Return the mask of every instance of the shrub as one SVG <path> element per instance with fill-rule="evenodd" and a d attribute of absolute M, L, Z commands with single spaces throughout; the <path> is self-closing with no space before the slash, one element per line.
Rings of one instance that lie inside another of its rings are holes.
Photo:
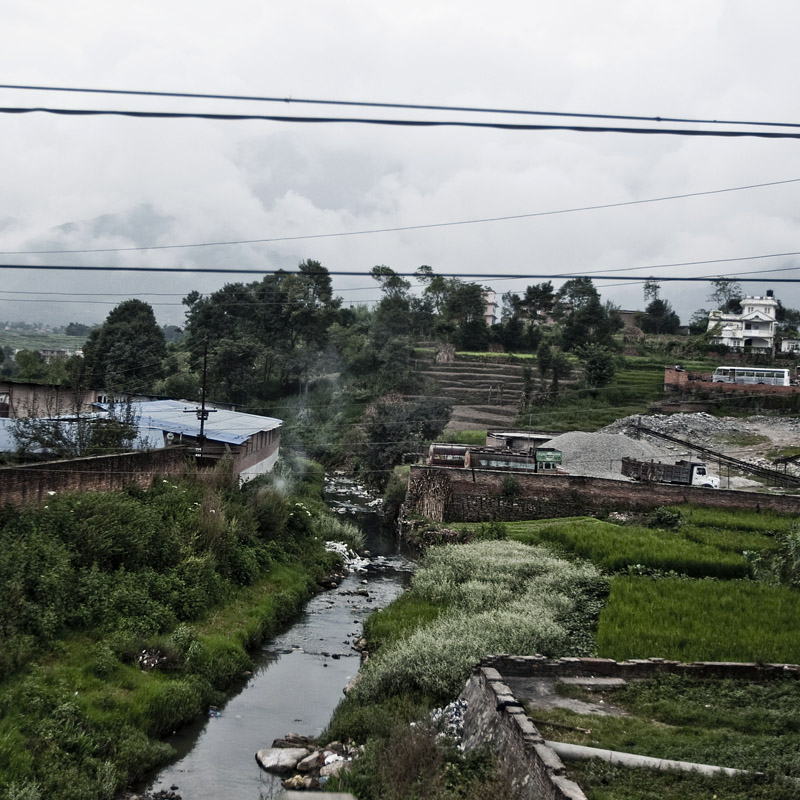
<path fill-rule="evenodd" d="M 675 529 L 681 528 L 682 518 L 680 511 L 666 507 L 660 506 L 653 511 L 648 520 L 648 524 L 652 527 Z"/>
<path fill-rule="evenodd" d="M 462 687 L 471 667 L 486 654 L 503 652 L 536 653 L 547 655 L 587 655 L 587 637 L 573 635 L 580 626 L 576 614 L 586 596 L 605 584 L 593 567 L 555 558 L 546 550 L 510 542 L 478 542 L 430 549 L 412 584 L 411 596 L 444 608 L 435 621 L 400 638 L 369 661 L 352 693 L 356 702 L 373 702 L 397 693 L 412 692 L 447 701 Z M 584 629 L 593 627 L 595 606 L 581 620 Z"/>

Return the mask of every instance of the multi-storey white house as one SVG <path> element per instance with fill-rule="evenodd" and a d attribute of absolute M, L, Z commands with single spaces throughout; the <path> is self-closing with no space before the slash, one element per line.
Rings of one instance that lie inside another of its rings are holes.
<path fill-rule="evenodd" d="M 708 331 L 713 333 L 710 341 L 714 344 L 722 344 L 739 349 L 745 348 L 773 352 L 775 343 L 777 302 L 774 298 L 772 290 L 768 290 L 765 296 L 746 296 L 740 301 L 741 313 L 726 314 L 718 310 L 712 311 L 709 316 Z"/>

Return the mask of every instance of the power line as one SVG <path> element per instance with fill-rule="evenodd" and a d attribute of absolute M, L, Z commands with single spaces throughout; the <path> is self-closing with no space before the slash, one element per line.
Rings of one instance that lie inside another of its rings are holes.
<path fill-rule="evenodd" d="M 505 122 L 485 122 L 450 120 L 392 119 L 361 117 L 322 117 L 248 114 L 229 114 L 201 112 L 148 111 L 113 109 L 84 109 L 45 107 L 0 107 L 0 113 L 15 115 L 42 113 L 64 116 L 115 116 L 142 119 L 193 119 L 215 121 L 262 121 L 305 124 L 348 124 L 422 128 L 449 127 L 528 132 L 541 131 L 568 131 L 580 133 L 612 133 L 638 135 L 665 135 L 699 137 L 789 139 L 800 139 L 800 132 L 756 130 L 720 130 L 696 128 L 657 128 L 587 125 L 509 123 Z"/>
<path fill-rule="evenodd" d="M 724 120 L 655 116 L 553 111 L 431 104 L 395 103 L 386 102 L 333 100 L 268 96 L 133 90 L 4 84 L 0 84 L 0 89 L 16 90 L 98 94 L 152 97 L 164 97 L 188 99 L 208 99 L 291 104 L 305 104 L 333 106 L 475 113 L 559 117 L 638 121 L 659 123 L 664 122 L 676 123 L 746 125 L 776 127 L 800 127 L 800 123 L 786 123 L 763 121 Z"/>
<path fill-rule="evenodd" d="M 60 265 L 0 264 L 0 270 L 25 270 L 93 272 L 128 272 L 206 274 L 247 274 L 262 275 L 282 273 L 288 275 L 312 275 L 316 273 L 307 271 L 303 272 L 281 269 L 265 269 L 218 267 L 171 267 Z M 449 278 L 491 278 L 501 280 L 522 280 L 535 279 L 568 280 L 576 278 L 588 278 L 592 280 L 619 280 L 620 275 L 599 275 L 590 271 L 581 273 L 507 273 L 485 272 L 463 273 L 436 273 L 436 277 Z M 800 255 L 800 251 L 754 256 L 686 262 L 677 262 L 669 264 L 619 268 L 619 271 L 652 269 L 689 265 L 703 265 L 747 260 Z M 703 282 L 728 275 L 707 276 L 647 276 L 662 281 Z M 369 277 L 362 271 L 326 270 L 324 274 L 334 277 Z M 769 278 L 774 283 L 791 283 L 800 281 L 798 278 Z M 763 277 L 738 277 L 739 282 L 762 282 Z M 395 277 L 419 277 L 417 273 L 394 272 Z M 794 271 L 800 267 L 789 267 L 769 271 Z"/>
<path fill-rule="evenodd" d="M 354 236 L 431 229 L 525 219 L 616 208 L 713 195 L 800 182 L 800 178 L 788 179 L 713 190 L 687 193 L 658 197 L 537 212 L 464 220 L 360 230 L 290 236 L 166 245 L 154 245 L 108 248 L 61 249 L 0 251 L 0 255 L 43 255 L 112 252 L 127 252 L 257 244 Z"/>

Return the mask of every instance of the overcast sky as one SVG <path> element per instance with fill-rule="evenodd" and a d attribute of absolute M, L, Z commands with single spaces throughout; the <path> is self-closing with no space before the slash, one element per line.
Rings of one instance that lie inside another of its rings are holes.
<path fill-rule="evenodd" d="M 637 0 L 540 2 L 368 2 L 361 0 L 280 2 L 181 0 L 132 2 L 11 0 L 0 7 L 0 83 L 428 104 L 689 118 L 800 122 L 800 93 L 797 89 L 800 5 L 790 0 L 676 0 L 658 5 Z M 800 178 L 800 140 L 745 139 L 346 125 L 314 125 L 257 121 L 152 120 L 106 117 L 61 117 L 40 114 L 0 115 L 0 251 L 115 248 L 319 235 L 519 215 L 632 201 Z M 0 320 L 100 322 L 115 303 L 134 295 L 151 302 L 161 322 L 182 324 L 181 296 L 258 276 L 193 275 L 192 267 L 295 268 L 302 259 L 317 259 L 331 271 L 359 271 L 366 277 L 334 278 L 334 288 L 349 304 L 377 297 L 369 271 L 377 263 L 408 273 L 425 263 L 441 273 L 604 274 L 635 266 L 618 281 L 596 283 L 603 297 L 627 309 L 644 306 L 639 276 L 729 274 L 800 267 L 797 256 L 657 269 L 655 265 L 800 251 L 800 182 L 778 186 L 616 208 L 411 231 L 215 247 L 65 255 L 0 255 L 0 263 L 181 266 L 186 273 L 62 273 L 0 269 Z M 273 114 L 550 122 L 556 119 L 201 100 L 186 100 L 0 90 L 0 106 L 147 109 Z M 707 303 L 707 283 L 663 283 L 662 291 L 684 320 Z M 786 306 L 800 307 L 800 289 L 770 280 L 799 274 L 777 271 L 744 288 L 753 295 L 772 287 Z M 501 293 L 543 280 L 504 280 L 475 278 Z"/>

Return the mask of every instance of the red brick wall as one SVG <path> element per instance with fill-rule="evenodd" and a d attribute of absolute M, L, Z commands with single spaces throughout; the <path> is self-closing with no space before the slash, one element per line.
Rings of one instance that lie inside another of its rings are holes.
<path fill-rule="evenodd" d="M 129 484 L 149 486 L 155 476 L 180 474 L 185 468 L 186 456 L 184 447 L 174 447 L 164 449 L 107 456 L 66 460 L 12 467 L 0 468 L 0 505 L 9 504 L 14 505 L 45 502 L 50 494 L 69 491 L 108 490 L 120 489 Z"/>
<path fill-rule="evenodd" d="M 650 484 L 566 475 L 536 475 L 495 471 L 472 471 L 458 468 L 411 466 L 406 506 L 413 513 L 418 513 L 440 522 L 536 519 L 604 513 L 623 510 L 646 511 L 659 506 L 689 503 L 701 506 L 748 510 L 771 510 L 783 513 L 800 513 L 800 496 L 767 495 L 762 493 L 708 489 L 668 484 Z M 513 496 L 503 496 L 504 483 L 509 477 L 515 479 L 518 492 Z"/>
<path fill-rule="evenodd" d="M 734 393 L 765 394 L 794 394 L 800 392 L 800 386 L 784 386 L 761 384 L 740 384 L 717 382 L 711 381 L 711 374 L 690 374 L 684 371 L 677 371 L 672 368 L 665 368 L 664 383 L 665 387 Z"/>

